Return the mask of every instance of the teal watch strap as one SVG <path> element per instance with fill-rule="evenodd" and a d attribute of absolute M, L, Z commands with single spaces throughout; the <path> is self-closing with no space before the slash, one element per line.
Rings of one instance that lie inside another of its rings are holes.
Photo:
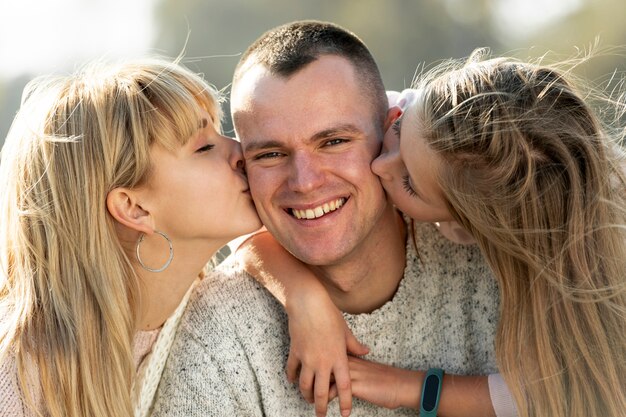
<path fill-rule="evenodd" d="M 443 376 L 444 373 L 442 369 L 436 368 L 432 368 L 427 371 L 424 379 L 420 403 L 420 411 L 419 413 L 420 417 L 436 417 L 438 408 L 442 384 Z"/>

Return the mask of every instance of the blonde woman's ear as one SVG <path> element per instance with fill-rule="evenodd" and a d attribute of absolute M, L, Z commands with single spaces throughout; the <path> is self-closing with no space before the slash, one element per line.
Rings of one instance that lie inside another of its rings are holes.
<path fill-rule="evenodd" d="M 126 227 L 135 231 L 151 235 L 154 230 L 153 218 L 149 212 L 143 208 L 139 201 L 139 197 L 137 193 L 124 188 L 116 188 L 109 192 L 106 199 L 107 208 L 109 212 L 117 222 Z"/>

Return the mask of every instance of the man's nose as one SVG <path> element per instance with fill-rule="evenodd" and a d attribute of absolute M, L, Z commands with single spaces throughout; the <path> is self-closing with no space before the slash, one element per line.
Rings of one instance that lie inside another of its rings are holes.
<path fill-rule="evenodd" d="M 288 183 L 291 190 L 300 193 L 307 193 L 317 188 L 323 184 L 324 180 L 324 171 L 321 162 L 313 156 L 304 152 L 299 152 L 292 155 L 290 171 L 290 175 Z"/>

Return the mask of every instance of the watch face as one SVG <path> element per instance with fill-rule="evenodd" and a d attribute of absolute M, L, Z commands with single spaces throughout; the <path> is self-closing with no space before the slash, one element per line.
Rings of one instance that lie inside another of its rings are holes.
<path fill-rule="evenodd" d="M 426 379 L 424 383 L 424 388 L 423 392 L 422 405 L 423 409 L 427 412 L 431 412 L 435 408 L 437 400 L 437 396 L 439 388 L 439 377 L 436 375 L 429 375 Z"/>

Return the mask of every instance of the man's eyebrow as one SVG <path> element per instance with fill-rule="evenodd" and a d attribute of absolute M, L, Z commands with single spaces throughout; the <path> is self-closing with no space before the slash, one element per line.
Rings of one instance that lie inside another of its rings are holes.
<path fill-rule="evenodd" d="M 357 135 L 361 135 L 364 133 L 362 130 L 351 124 L 344 124 L 317 132 L 316 134 L 311 137 L 310 142 L 314 142 L 323 139 L 345 135 L 349 135 L 353 136 Z"/>
<path fill-rule="evenodd" d="M 245 145 L 243 151 L 246 152 L 254 152 L 269 149 L 278 148 L 282 146 L 281 142 L 274 140 L 254 140 L 249 143 Z"/>
<path fill-rule="evenodd" d="M 356 135 L 362 135 L 364 131 L 351 124 L 345 124 L 325 129 L 316 133 L 305 142 L 311 143 L 325 139 L 345 135 L 355 136 Z M 270 149 L 281 148 L 284 144 L 279 141 L 273 140 L 261 140 L 253 140 L 244 146 L 244 152 L 255 152 Z"/>

